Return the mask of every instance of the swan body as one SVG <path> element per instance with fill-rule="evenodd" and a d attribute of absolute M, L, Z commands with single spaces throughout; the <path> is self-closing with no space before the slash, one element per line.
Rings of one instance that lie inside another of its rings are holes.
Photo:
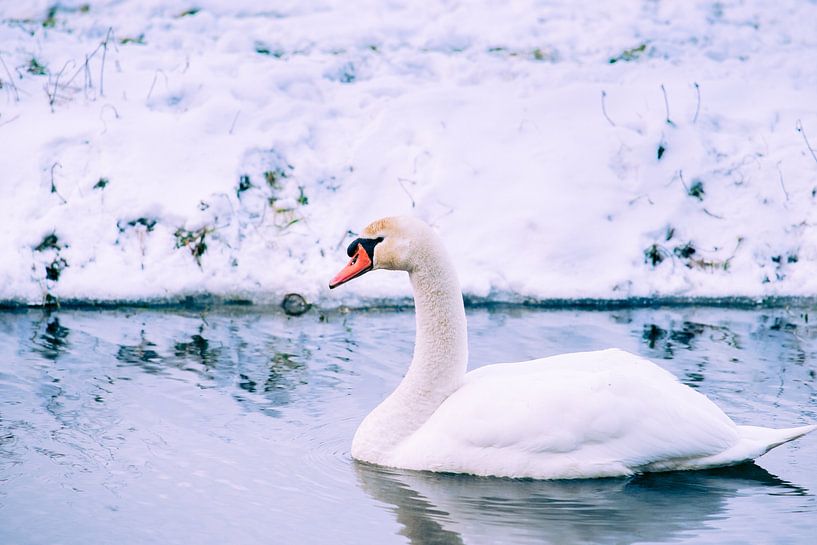
<path fill-rule="evenodd" d="M 376 457 L 378 464 L 403 468 L 512 477 L 555 478 L 607 477 L 662 470 L 700 469 L 749 461 L 779 444 L 810 431 L 813 427 L 778 430 L 735 425 L 714 403 L 650 361 L 618 349 L 566 354 L 526 362 L 489 365 L 466 374 L 461 386 L 444 401 L 428 420 L 386 456 Z M 367 458 L 366 448 L 355 452 L 357 458 Z"/>
<path fill-rule="evenodd" d="M 415 350 L 409 370 L 395 391 L 367 416 L 358 428 L 352 443 L 352 456 L 360 461 L 406 469 L 506 477 L 550 479 L 625 476 L 643 472 L 710 468 L 736 464 L 754 459 L 774 447 L 817 429 L 815 425 L 784 429 L 737 425 L 708 398 L 678 381 L 673 375 L 644 358 L 616 349 L 566 354 L 524 362 L 489 365 L 467 373 L 467 334 L 461 290 L 452 264 L 437 235 L 426 224 L 413 218 L 395 217 L 374 221 L 348 249 L 352 261 L 329 283 L 332 288 L 376 268 L 408 271 L 414 290 L 417 326 Z"/>

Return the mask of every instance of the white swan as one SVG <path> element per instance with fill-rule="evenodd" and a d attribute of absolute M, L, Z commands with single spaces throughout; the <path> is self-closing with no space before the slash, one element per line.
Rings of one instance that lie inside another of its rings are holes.
<path fill-rule="evenodd" d="M 398 387 L 361 422 L 352 442 L 352 457 L 361 461 L 398 468 L 492 476 L 549 479 L 625 476 L 643 472 L 708 468 L 736 464 L 756 458 L 772 448 L 817 429 L 817 425 L 780 429 L 737 425 L 709 399 L 678 381 L 673 375 L 646 359 L 617 349 L 560 355 L 526 362 L 489 365 L 467 373 L 467 334 L 463 300 L 455 270 L 439 238 L 424 222 L 408 217 L 391 217 L 372 222 L 349 247 L 350 262 L 330 283 L 330 289 L 374 269 L 407 270 L 413 287 L 416 311 L 416 343 L 412 363 Z"/>

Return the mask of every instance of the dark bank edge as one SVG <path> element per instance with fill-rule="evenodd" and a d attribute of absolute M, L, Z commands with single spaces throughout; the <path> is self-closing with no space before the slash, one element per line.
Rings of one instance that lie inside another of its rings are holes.
<path fill-rule="evenodd" d="M 696 307 L 716 307 L 746 309 L 781 308 L 804 308 L 817 306 L 817 296 L 705 297 L 661 296 L 612 299 L 602 298 L 555 298 L 541 299 L 518 297 L 478 297 L 465 295 L 464 300 L 466 308 L 524 308 L 548 310 L 596 310 L 603 311 L 616 310 Z M 0 300 L 0 311 L 12 311 L 42 309 L 87 310 L 120 310 L 135 309 L 176 310 L 203 310 L 236 309 L 242 308 L 269 311 L 283 311 L 281 303 L 267 302 L 255 302 L 248 299 L 224 298 L 208 294 L 163 299 L 125 300 L 64 299 L 54 303 L 35 304 L 14 300 Z M 413 309 L 413 301 L 409 298 L 394 299 L 371 299 L 366 304 L 352 305 L 328 305 L 310 304 L 302 314 L 313 312 L 400 310 Z"/>

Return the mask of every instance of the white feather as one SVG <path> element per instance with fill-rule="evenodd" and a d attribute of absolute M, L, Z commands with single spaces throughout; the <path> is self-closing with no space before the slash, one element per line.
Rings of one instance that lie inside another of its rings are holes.
<path fill-rule="evenodd" d="M 467 344 L 464 309 L 456 274 L 438 238 L 426 224 L 409 218 L 388 218 L 369 225 L 363 234 L 384 239 L 374 252 L 374 267 L 408 270 L 414 288 L 417 317 L 417 337 L 413 361 L 405 378 L 393 393 L 364 419 L 354 438 L 351 455 L 360 460 L 399 468 L 496 476 L 550 479 L 620 476 L 649 471 L 699 469 L 734 464 L 753 459 L 780 444 L 814 430 L 817 425 L 781 430 L 737 425 L 711 401 L 647 359 L 616 349 L 559 355 L 532 361 L 485 366 L 466 374 Z"/>

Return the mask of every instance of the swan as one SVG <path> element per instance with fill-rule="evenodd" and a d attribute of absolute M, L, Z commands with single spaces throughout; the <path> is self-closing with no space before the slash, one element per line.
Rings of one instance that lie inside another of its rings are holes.
<path fill-rule="evenodd" d="M 466 373 L 468 354 L 466 321 L 462 295 L 455 269 L 439 237 L 427 224 L 413 217 L 383 217 L 367 226 L 348 247 L 349 263 L 328 283 L 331 290 L 374 269 L 407 271 L 413 288 L 416 313 L 416 337 L 413 358 L 404 378 L 392 393 L 365 417 L 352 438 L 351 457 L 362 462 L 402 469 L 516 478 L 555 479 L 612 477 L 659 471 L 704 469 L 747 462 L 784 443 L 817 429 L 817 424 L 784 429 L 737 425 L 714 403 L 647 359 L 618 349 L 565 354 L 524 362 L 493 364 Z"/>

